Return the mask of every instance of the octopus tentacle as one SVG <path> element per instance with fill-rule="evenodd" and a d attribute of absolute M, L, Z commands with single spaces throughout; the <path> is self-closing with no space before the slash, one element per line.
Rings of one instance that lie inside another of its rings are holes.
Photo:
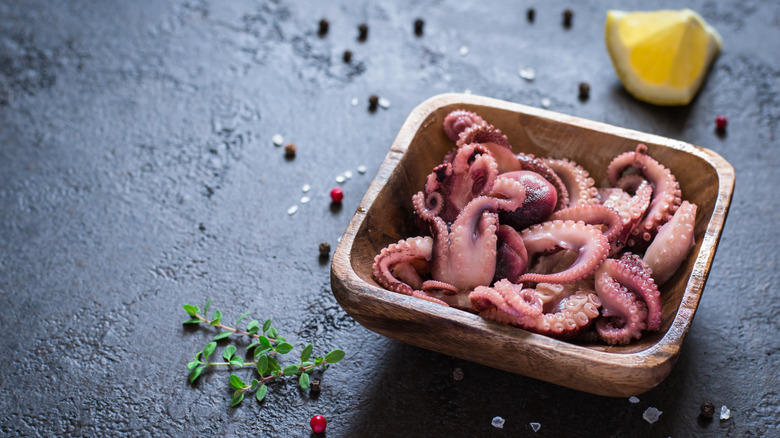
<path fill-rule="evenodd" d="M 532 154 L 525 154 L 521 153 L 516 155 L 521 170 L 527 170 L 535 172 L 541 175 L 555 187 L 557 194 L 557 202 L 554 210 L 559 210 L 569 204 L 569 195 L 568 190 L 559 176 L 541 159 L 537 158 Z"/>
<path fill-rule="evenodd" d="M 649 182 L 640 176 L 635 174 L 630 174 L 622 177 L 617 184 L 618 188 L 610 188 L 598 190 L 602 201 L 602 205 L 612 208 L 618 212 L 621 218 L 622 224 L 622 230 L 610 255 L 613 255 L 625 246 L 631 234 L 644 216 L 650 203 L 653 189 Z M 633 197 L 630 193 L 634 193 Z"/>
<path fill-rule="evenodd" d="M 607 259 L 596 272 L 597 291 L 599 281 L 606 282 L 605 278 L 608 277 L 635 294 L 644 301 L 647 307 L 646 328 L 652 331 L 660 329 L 662 310 L 659 290 L 652 277 L 650 267 L 636 254 L 626 253 L 619 259 Z"/>
<path fill-rule="evenodd" d="M 647 145 L 639 144 L 634 151 L 623 153 L 614 158 L 607 168 L 607 177 L 610 184 L 616 185 L 620 177 L 627 168 L 633 167 L 653 185 L 653 196 L 644 218 L 638 226 L 633 230 L 627 246 L 638 247 L 649 244 L 652 239 L 663 224 L 669 221 L 681 203 L 681 193 L 678 182 L 672 173 L 664 166 L 647 154 Z"/>
<path fill-rule="evenodd" d="M 438 215 L 448 222 L 454 221 L 459 212 L 474 198 L 489 193 L 498 175 L 496 161 L 485 148 L 479 145 L 468 145 L 458 150 L 451 163 L 444 163 L 436 167 L 428 177 L 424 186 L 425 202 L 428 210 L 436 210 Z"/>
<path fill-rule="evenodd" d="M 591 275 L 606 258 L 609 251 L 609 243 L 607 239 L 598 228 L 581 222 L 554 220 L 532 226 L 521 232 L 521 236 L 528 252 L 529 257 L 562 249 L 572 250 L 578 253 L 577 259 L 569 268 L 557 273 L 547 274 L 528 273 L 524 274 L 517 279 L 518 282 L 535 282 L 564 283 L 576 281 Z"/>
<path fill-rule="evenodd" d="M 532 289 L 523 289 L 522 284 L 515 284 L 505 279 L 498 282 L 492 287 L 480 286 L 468 295 L 472 306 L 475 310 L 480 311 L 494 307 L 509 315 L 513 316 L 518 320 L 526 316 L 537 316 L 542 314 L 542 302 L 536 295 Z"/>
<path fill-rule="evenodd" d="M 506 136 L 502 134 L 500 130 L 486 123 L 472 125 L 461 133 L 457 142 L 457 147 L 460 148 L 470 144 L 479 144 L 486 148 L 493 155 L 497 162 L 499 173 L 503 173 L 520 169 L 520 165 L 512 150 L 511 146 Z"/>
<path fill-rule="evenodd" d="M 412 282 L 418 287 L 422 282 L 414 263 L 427 265 L 431 261 L 433 252 L 433 239 L 429 237 L 415 237 L 401 240 L 382 249 L 375 259 L 372 267 L 374 276 L 378 283 L 386 289 L 411 296 L 415 288 L 407 283 Z M 396 277 L 400 271 L 402 279 Z M 416 278 L 413 273 L 418 273 Z"/>
<path fill-rule="evenodd" d="M 552 214 L 548 220 L 568 220 L 581 221 L 590 225 L 605 225 L 607 228 L 603 233 L 609 242 L 610 246 L 610 254 L 616 253 L 619 249 L 619 240 L 623 227 L 622 221 L 620 216 L 616 210 L 600 204 L 589 204 L 585 205 L 579 205 L 560 210 Z"/>
<path fill-rule="evenodd" d="M 643 302 L 637 299 L 636 295 L 607 275 L 596 275 L 596 290 L 603 307 L 603 316 L 597 319 L 595 325 L 601 339 L 611 345 L 628 343 L 633 339 L 640 339 L 646 327 L 647 307 Z"/>
<path fill-rule="evenodd" d="M 480 116 L 473 112 L 464 110 L 454 110 L 446 116 L 443 122 L 444 133 L 454 142 L 457 142 L 461 133 L 473 125 L 485 123 L 484 121 Z"/>
<path fill-rule="evenodd" d="M 652 276 L 658 285 L 665 283 L 674 273 L 682 263 L 695 243 L 694 234 L 695 219 L 697 206 L 684 200 L 671 220 L 662 226 L 645 253 L 644 259 L 652 270 Z"/>
<path fill-rule="evenodd" d="M 598 198 L 598 190 L 595 186 L 595 181 L 590 176 L 589 172 L 575 162 L 566 158 L 562 159 L 557 159 L 547 158 L 543 160 L 560 178 L 567 190 L 569 197 L 568 207 L 579 205 L 595 204 L 599 203 Z"/>

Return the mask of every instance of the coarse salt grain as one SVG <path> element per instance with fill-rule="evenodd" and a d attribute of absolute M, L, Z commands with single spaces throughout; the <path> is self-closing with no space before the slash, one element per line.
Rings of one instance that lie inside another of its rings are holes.
<path fill-rule="evenodd" d="M 301 203 L 304 204 L 308 203 L 310 201 L 310 197 L 308 196 L 303 196 L 300 200 Z"/>
<path fill-rule="evenodd" d="M 731 411 L 724 405 L 721 408 L 720 416 L 720 420 L 724 421 L 729 419 Z"/>
<path fill-rule="evenodd" d="M 351 179 L 353 175 L 354 174 L 350 171 L 348 170 L 343 173 L 343 175 L 346 177 L 344 178 Z"/>
<path fill-rule="evenodd" d="M 361 165 L 357 167 L 357 169 L 358 173 L 363 174 L 365 174 L 367 170 L 367 167 L 365 165 Z"/>
<path fill-rule="evenodd" d="M 491 422 L 492 426 L 498 428 L 503 428 L 505 422 L 504 418 L 500 417 L 501 416 L 497 416 L 493 418 Z"/>
<path fill-rule="evenodd" d="M 336 182 L 341 183 L 345 182 L 346 181 L 346 177 L 345 179 L 344 175 L 339 175 L 335 177 Z"/>
<path fill-rule="evenodd" d="M 380 98 L 378 102 L 378 105 L 383 108 L 385 109 L 389 108 L 391 104 L 389 100 L 385 98 Z"/>
<path fill-rule="evenodd" d="M 659 410 L 654 407 L 648 407 L 644 412 L 642 416 L 647 422 L 651 424 L 657 421 L 663 412 Z"/>
<path fill-rule="evenodd" d="M 295 214 L 298 210 L 299 207 L 296 205 L 294 205 L 287 209 L 287 214 L 291 216 Z"/>
<path fill-rule="evenodd" d="M 272 141 L 275 146 L 281 146 L 284 142 L 284 138 L 279 134 L 277 134 L 272 137 Z"/>
<path fill-rule="evenodd" d="M 541 424 L 537 422 L 533 422 L 529 423 L 530 426 L 534 432 L 538 432 L 541 426 Z"/>
<path fill-rule="evenodd" d="M 470 89 L 466 89 L 462 92 L 465 94 L 472 94 L 472 90 Z"/>
<path fill-rule="evenodd" d="M 310 191 L 311 189 L 311 185 L 309 184 L 304 184 L 302 188 L 302 192 L 306 193 Z"/>
<path fill-rule="evenodd" d="M 353 97 L 355 98 L 352 98 L 351 103 L 352 106 L 357 106 L 359 102 L 358 98 L 357 97 Z"/>
<path fill-rule="evenodd" d="M 542 106 L 542 107 L 547 108 L 551 105 L 551 100 L 548 98 L 542 98 L 540 102 Z"/>
<path fill-rule="evenodd" d="M 466 47 L 465 45 L 460 48 L 459 52 L 461 56 L 465 56 L 469 53 L 469 49 L 467 45 Z"/>
<path fill-rule="evenodd" d="M 518 73 L 520 77 L 528 81 L 533 81 L 535 78 L 535 71 L 534 69 L 529 67 L 524 67 L 526 68 L 521 68 Z"/>
<path fill-rule="evenodd" d="M 630 403 L 635 403 L 633 404 L 639 403 L 640 400 L 635 396 L 632 396 L 628 399 Z"/>

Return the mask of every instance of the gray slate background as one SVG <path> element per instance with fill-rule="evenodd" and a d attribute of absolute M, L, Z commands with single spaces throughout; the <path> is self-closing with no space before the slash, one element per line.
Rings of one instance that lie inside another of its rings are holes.
<path fill-rule="evenodd" d="M 319 412 L 329 420 L 327 436 L 778 436 L 780 430 L 778 255 L 778 142 L 780 115 L 780 3 L 767 1 L 689 2 L 723 35 L 725 46 L 696 101 L 683 108 L 659 108 L 636 101 L 620 87 L 603 44 L 605 10 L 677 7 L 676 2 L 511 2 L 185 1 L 63 2 L 0 1 L 0 432 L 12 436 L 309 436 L 308 418 Z M 737 181 L 731 210 L 699 309 L 677 364 L 668 379 L 633 402 L 582 393 L 401 344 L 363 329 L 339 308 L 329 289 L 329 262 L 318 259 L 319 242 L 335 245 L 407 114 L 422 101 L 438 92 L 464 91 L 536 106 L 548 98 L 552 110 L 683 140 L 715 150 L 735 166 Z M 214 332 L 182 327 L 184 303 L 202 305 L 209 297 L 231 322 L 246 309 L 257 319 L 269 318 L 297 348 L 314 341 L 318 355 L 336 346 L 347 351 L 347 358 L 326 372 L 320 397 L 312 397 L 291 382 L 273 384 L 263 404 L 248 399 L 238 408 L 229 408 L 228 372 L 207 372 L 195 386 L 188 383 L 185 365 Z M 706 401 L 731 408 L 730 420 L 699 421 L 699 405 Z M 355 175 L 344 183 L 344 207 L 332 210 L 328 195 L 337 175 L 349 170 Z M 275 133 L 298 146 L 297 158 L 290 160 L 270 140 Z M 371 114 L 366 109 L 370 93 L 389 99 L 391 106 Z M 713 132 L 716 114 L 729 116 L 728 133 L 722 137 Z M 585 103 L 577 100 L 577 83 L 589 81 L 592 95 Z M 664 412 L 654 425 L 641 418 L 648 406 Z M 536 80 L 527 82 L 516 73 L 522 65 L 536 69 Z M 411 25 L 418 16 L 426 20 L 424 36 L 415 37 Z M 565 8 L 574 10 L 573 26 L 566 31 L 560 21 Z M 325 38 L 317 37 L 317 22 L 329 18 L 331 30 Z M 356 41 L 358 24 L 369 24 L 368 41 Z M 311 184 L 310 203 L 301 203 L 303 184 Z M 526 8 L 536 7 L 535 23 L 525 21 Z M 495 415 L 507 420 L 502 430 L 490 425 Z M 355 53 L 349 66 L 340 59 L 347 48 Z M 462 382 L 452 379 L 457 367 L 465 373 Z M 285 211 L 295 204 L 300 210 L 290 217 Z"/>

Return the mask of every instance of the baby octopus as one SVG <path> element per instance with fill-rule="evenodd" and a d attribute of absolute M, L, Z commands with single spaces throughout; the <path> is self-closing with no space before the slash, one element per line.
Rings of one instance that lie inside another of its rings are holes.
<path fill-rule="evenodd" d="M 585 332 L 593 329 L 606 344 L 624 344 L 641 337 L 644 332 L 659 330 L 662 322 L 660 285 L 672 277 L 694 244 L 696 205 L 682 200 L 679 185 L 671 172 L 648 154 L 648 147 L 642 144 L 614 158 L 605 170 L 609 187 L 597 187 L 587 170 L 571 159 L 538 158 L 531 154 L 515 153 L 507 137 L 477 114 L 466 110 L 456 110 L 444 117 L 443 130 L 454 146 L 427 178 L 424 186 L 412 199 L 416 220 L 424 235 L 403 239 L 384 248 L 374 259 L 373 274 L 378 283 L 387 290 L 472 312 L 490 320 L 561 339 L 586 339 Z"/>

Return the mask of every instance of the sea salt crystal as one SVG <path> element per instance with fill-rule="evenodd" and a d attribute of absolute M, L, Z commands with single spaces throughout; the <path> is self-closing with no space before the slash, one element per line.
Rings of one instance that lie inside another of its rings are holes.
<path fill-rule="evenodd" d="M 348 170 L 343 173 L 343 175 L 346 177 L 344 178 L 351 179 L 353 175 L 354 174 L 350 171 Z"/>
<path fill-rule="evenodd" d="M 300 200 L 301 203 L 304 204 L 308 203 L 310 201 L 310 197 L 308 196 L 303 196 Z"/>
<path fill-rule="evenodd" d="M 538 432 L 541 426 L 541 424 L 537 422 L 532 422 L 531 421 L 530 426 L 534 432 Z"/>
<path fill-rule="evenodd" d="M 275 146 L 281 146 L 284 142 L 284 138 L 279 134 L 277 134 L 272 137 L 272 141 Z"/>
<path fill-rule="evenodd" d="M 540 104 L 541 102 L 542 107 L 547 108 L 551 105 L 551 100 L 548 98 L 542 98 Z"/>
<path fill-rule="evenodd" d="M 647 422 L 651 424 L 657 421 L 663 412 L 659 410 L 654 407 L 648 407 L 644 412 L 642 416 Z"/>
<path fill-rule="evenodd" d="M 635 396 L 632 396 L 628 399 L 630 403 L 635 403 L 633 404 L 639 403 L 640 400 Z"/>
<path fill-rule="evenodd" d="M 385 109 L 389 108 L 391 104 L 389 100 L 385 98 L 379 98 L 378 103 L 379 106 Z"/>
<path fill-rule="evenodd" d="M 465 45 L 460 48 L 459 52 L 461 56 L 465 56 L 469 53 L 469 49 L 467 45 L 466 47 Z"/>
<path fill-rule="evenodd" d="M 352 98 L 351 103 L 352 106 L 357 106 L 359 102 L 358 98 L 357 97 L 353 97 L 355 98 Z"/>
<path fill-rule="evenodd" d="M 465 89 L 463 93 L 466 94 L 472 94 L 472 90 L 470 89 Z"/>
<path fill-rule="evenodd" d="M 504 418 L 500 417 L 501 416 L 497 416 L 493 418 L 491 423 L 492 425 L 493 426 L 497 428 L 503 428 L 505 422 Z"/>
<path fill-rule="evenodd" d="M 449 74 L 444 74 L 443 79 L 446 82 L 450 82 L 452 80 L 452 76 Z"/>
<path fill-rule="evenodd" d="M 302 192 L 306 193 L 310 191 L 311 189 L 311 185 L 309 184 L 304 184 L 302 188 Z"/>
<path fill-rule="evenodd" d="M 724 404 L 721 408 L 720 416 L 720 420 L 724 421 L 729 419 L 730 417 L 731 412 Z"/>
<path fill-rule="evenodd" d="M 346 179 L 344 175 L 337 175 L 335 179 L 337 183 L 342 183 L 346 181 Z"/>
<path fill-rule="evenodd" d="M 535 78 L 535 70 L 532 68 L 528 67 L 524 67 L 519 70 L 518 73 L 520 77 L 528 81 L 533 81 Z"/>
<path fill-rule="evenodd" d="M 365 174 L 367 170 L 367 167 L 364 165 L 359 165 L 357 168 L 358 173 L 363 174 Z"/>
<path fill-rule="evenodd" d="M 287 209 L 287 214 L 291 216 L 295 214 L 298 210 L 298 206 L 296 205 L 294 205 Z"/>

